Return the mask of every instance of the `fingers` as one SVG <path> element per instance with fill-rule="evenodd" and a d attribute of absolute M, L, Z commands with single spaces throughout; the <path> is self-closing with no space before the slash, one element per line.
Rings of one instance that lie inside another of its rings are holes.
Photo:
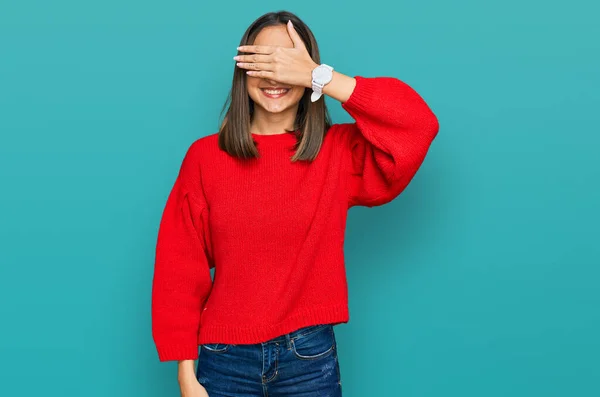
<path fill-rule="evenodd" d="M 304 43 L 299 35 L 295 29 L 291 20 L 289 20 L 287 24 L 287 29 L 290 37 L 293 43 L 295 48 L 305 48 L 305 47 Z"/>
<path fill-rule="evenodd" d="M 250 63 L 265 63 L 272 62 L 272 56 L 270 55 L 257 54 L 253 54 L 251 55 L 238 55 L 233 57 L 233 59 L 239 62 Z"/>
<path fill-rule="evenodd" d="M 256 54 L 250 55 L 239 55 L 234 57 L 234 60 L 238 61 L 236 64 L 238 67 L 251 70 L 265 70 L 270 71 L 274 70 L 275 66 L 272 62 L 272 55 Z"/>
<path fill-rule="evenodd" d="M 254 70 L 247 70 L 246 73 L 250 76 L 263 78 L 267 78 L 273 80 L 274 80 L 275 76 L 274 72 L 261 70 L 260 71 Z"/>
<path fill-rule="evenodd" d="M 255 70 L 260 70 L 273 71 L 275 66 L 271 63 L 253 63 L 239 62 L 235 64 L 237 66 L 244 69 Z"/>
<path fill-rule="evenodd" d="M 240 52 L 258 53 L 261 54 L 270 54 L 274 52 L 276 47 L 274 46 L 249 45 L 244 45 L 237 48 Z"/>

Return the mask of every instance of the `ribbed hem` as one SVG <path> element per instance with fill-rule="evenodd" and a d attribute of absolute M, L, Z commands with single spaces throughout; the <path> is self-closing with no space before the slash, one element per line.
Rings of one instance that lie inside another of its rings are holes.
<path fill-rule="evenodd" d="M 293 146 L 297 141 L 297 137 L 298 131 L 291 132 L 287 132 L 267 135 L 261 134 L 256 134 L 251 132 L 252 139 L 261 145 L 280 145 Z"/>
<path fill-rule="evenodd" d="M 358 75 L 354 77 L 356 81 L 356 85 L 352 93 L 346 102 L 342 103 L 342 108 L 350 112 L 354 110 L 356 111 L 363 112 L 367 110 L 369 106 L 373 107 L 372 103 L 376 103 L 381 99 L 379 98 L 377 86 L 382 83 L 375 78 L 368 78 Z"/>
<path fill-rule="evenodd" d="M 188 360 L 196 360 L 198 357 L 198 344 L 192 345 L 157 345 L 157 350 L 159 358 L 159 361 Z"/>
<path fill-rule="evenodd" d="M 303 327 L 319 324 L 330 324 L 345 323 L 349 321 L 348 305 L 342 304 L 343 305 L 325 306 L 307 308 L 296 313 L 277 324 L 264 324 L 253 326 L 239 326 L 202 324 L 198 338 L 198 344 L 213 343 L 242 344 L 249 344 L 260 343 L 296 330 Z"/>

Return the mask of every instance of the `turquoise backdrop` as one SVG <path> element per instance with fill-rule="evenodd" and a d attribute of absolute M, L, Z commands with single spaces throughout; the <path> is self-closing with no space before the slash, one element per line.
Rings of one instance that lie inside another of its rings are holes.
<path fill-rule="evenodd" d="M 351 321 L 336 328 L 345 397 L 382 396 L 449 397 L 600 396 L 600 171 L 599 148 L 600 28 L 597 1 L 380 1 L 257 1 L 253 2 L 20 0 L 1 2 L 0 15 L 0 396 L 162 397 L 178 395 L 175 362 L 159 363 L 150 333 L 150 289 L 158 220 L 186 149 L 197 138 L 217 131 L 219 114 L 229 89 L 238 41 L 249 23 L 265 12 L 286 9 L 296 13 L 311 26 L 321 47 L 323 61 L 345 74 L 370 76 L 387 75 L 401 78 L 422 94 L 439 118 L 441 129 L 421 170 L 400 198 L 383 207 L 350 209 L 346 245 Z M 352 120 L 332 97 L 327 99 L 335 123 Z"/>

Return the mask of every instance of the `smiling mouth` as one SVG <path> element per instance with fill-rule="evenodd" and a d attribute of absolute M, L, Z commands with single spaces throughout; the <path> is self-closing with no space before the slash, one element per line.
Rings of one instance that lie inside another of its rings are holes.
<path fill-rule="evenodd" d="M 275 89 L 267 88 L 263 88 L 265 89 L 261 89 L 262 93 L 267 97 L 272 98 L 278 98 L 283 96 L 287 94 L 290 90 L 290 89 L 283 88 Z"/>

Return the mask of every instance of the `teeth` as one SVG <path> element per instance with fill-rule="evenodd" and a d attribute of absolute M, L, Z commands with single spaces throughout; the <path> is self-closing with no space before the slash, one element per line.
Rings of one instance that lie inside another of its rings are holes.
<path fill-rule="evenodd" d="M 262 90 L 268 94 L 273 95 L 275 95 L 282 94 L 288 91 L 287 89 L 277 90 L 268 90 L 264 89 L 266 90 Z"/>

